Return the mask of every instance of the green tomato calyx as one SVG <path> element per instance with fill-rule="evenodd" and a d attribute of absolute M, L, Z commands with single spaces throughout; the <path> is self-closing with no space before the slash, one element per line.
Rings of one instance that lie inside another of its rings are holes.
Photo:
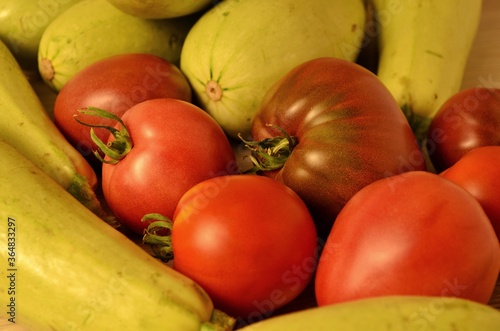
<path fill-rule="evenodd" d="M 90 135 L 93 142 L 97 145 L 99 149 L 98 151 L 94 151 L 94 155 L 103 163 L 115 164 L 129 153 L 132 148 L 132 143 L 129 132 L 120 117 L 108 111 L 94 107 L 89 107 L 77 110 L 82 114 L 89 115 L 116 120 L 122 127 L 119 129 L 105 125 L 86 123 L 78 119 L 78 115 L 74 115 L 75 120 L 81 124 L 90 127 Z M 116 140 L 106 143 L 104 143 L 95 133 L 94 128 L 102 128 L 108 130 Z M 99 150 L 108 157 L 108 159 L 103 158 L 99 152 Z"/>
<path fill-rule="evenodd" d="M 167 262 L 173 259 L 172 238 L 171 232 L 172 230 L 172 220 L 158 213 L 151 213 L 144 216 L 141 221 L 144 222 L 151 222 L 145 230 L 142 239 L 143 243 L 150 246 L 154 255 L 162 261 Z"/>
<path fill-rule="evenodd" d="M 287 132 L 280 127 L 274 124 L 268 124 L 266 125 L 277 129 L 281 134 L 281 135 L 269 138 L 266 138 L 260 141 L 255 141 L 245 140 L 238 134 L 239 138 L 244 142 L 246 147 L 251 150 L 250 159 L 255 166 L 245 172 L 250 173 L 254 173 L 260 171 L 269 171 L 281 169 L 297 144 L 297 138 L 288 134 Z"/>

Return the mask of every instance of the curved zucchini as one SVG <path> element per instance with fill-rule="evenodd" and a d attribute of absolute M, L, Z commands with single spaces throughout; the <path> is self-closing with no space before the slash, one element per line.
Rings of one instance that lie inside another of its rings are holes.
<path fill-rule="evenodd" d="M 100 216 L 105 214 L 94 192 L 97 182 L 97 176 L 90 164 L 84 158 L 64 137 L 54 124 L 27 78 L 12 54 L 4 43 L 0 42 L 0 138 L 6 141 L 15 147 L 65 189 L 72 193 L 79 201 Z"/>
<path fill-rule="evenodd" d="M 0 154 L 2 158 L 0 165 L 0 264 L 0 302 L 3 307 L 0 311 L 0 319 L 9 319 L 19 325 L 35 331 L 71 330 L 170 331 L 195 331 L 212 326 L 210 321 L 214 312 L 212 301 L 201 287 L 188 278 L 157 260 L 118 231 L 105 223 L 83 206 L 14 148 L 0 139 Z M 233 324 L 228 324 L 223 330 L 230 330 Z"/>
<path fill-rule="evenodd" d="M 252 324 L 240 329 L 240 331 L 301 331 L 305 330 L 324 331 L 338 330 L 403 331 L 443 330 L 464 331 L 500 331 L 500 311 L 486 305 L 460 298 L 452 297 L 400 296 L 383 296 L 385 297 L 369 298 L 348 302 L 313 308 L 275 317 Z"/>
<path fill-rule="evenodd" d="M 442 104 L 449 98 L 460 90 L 469 55 L 475 39 L 481 19 L 482 0 L 459 0 L 420 1 L 408 0 L 399 1 L 385 0 L 369 0 L 374 4 L 375 14 L 379 19 L 379 28 L 380 51 L 377 75 L 390 91 L 407 117 L 418 140 L 424 141 L 430 123 Z"/>

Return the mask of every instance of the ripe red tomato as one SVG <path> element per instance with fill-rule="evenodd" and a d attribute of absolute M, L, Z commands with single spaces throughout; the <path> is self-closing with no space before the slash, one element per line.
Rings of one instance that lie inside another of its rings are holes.
<path fill-rule="evenodd" d="M 492 295 L 500 269 L 500 246 L 489 220 L 478 202 L 466 191 L 452 182 L 430 172 L 415 171 L 383 179 L 368 185 L 357 193 L 346 205 L 339 215 L 325 244 L 318 265 L 315 281 L 316 298 L 319 306 L 361 298 L 387 295 L 406 295 L 455 296 L 477 301 L 486 304 Z"/>
<path fill-rule="evenodd" d="M 212 117 L 193 104 L 175 99 L 163 98 L 144 101 L 132 107 L 122 116 L 122 120 L 129 133 L 132 146 L 131 150 L 115 164 L 104 163 L 102 167 L 102 189 L 104 197 L 111 210 L 124 225 L 137 233 L 142 234 L 143 230 L 148 224 L 140 221 L 146 213 L 160 213 L 167 217 L 172 217 L 178 201 L 187 190 L 196 184 L 208 178 L 239 172 L 232 148 L 225 134 Z M 115 141 L 114 137 L 110 136 L 109 142 Z M 116 128 L 122 128 L 119 123 Z M 106 161 L 111 159 L 106 155 Z"/>
<path fill-rule="evenodd" d="M 185 77 L 178 68 L 164 59 L 150 54 L 122 54 L 100 60 L 77 73 L 61 90 L 56 98 L 54 106 L 54 121 L 58 127 L 68 140 L 80 153 L 96 164 L 92 153 L 97 147 L 90 138 L 88 128 L 83 127 L 74 120 L 75 114 L 87 123 L 113 126 L 114 122 L 110 119 L 93 117 L 78 114 L 78 109 L 88 107 L 95 107 L 104 109 L 120 117 L 124 112 L 137 103 L 150 99 L 159 98 L 174 98 L 190 102 L 192 97 L 192 91 Z M 107 141 L 109 134 L 108 130 L 96 128 L 95 132 L 102 141 Z"/>
<path fill-rule="evenodd" d="M 276 178 L 292 188 L 308 205 L 318 225 L 318 232 L 328 233 L 337 214 L 344 205 L 359 189 L 376 180 L 392 175 L 412 170 L 425 170 L 425 161 L 412 131 L 404 115 L 391 94 L 373 73 L 356 64 L 335 58 L 318 58 L 300 65 L 289 72 L 269 90 L 252 124 L 252 140 L 260 141 L 281 135 L 279 131 L 269 124 L 277 125 L 296 140 L 296 145 L 290 148 L 291 152 L 278 170 Z"/>
<path fill-rule="evenodd" d="M 472 149 L 468 152 L 449 168 L 439 175 L 454 182 L 465 189 L 470 193 L 479 201 L 491 222 L 498 238 L 500 239 L 500 197 L 499 193 L 500 181 L 500 146 L 483 146 Z"/>
<path fill-rule="evenodd" d="M 313 220 L 305 204 L 293 191 L 281 183 L 263 176 L 249 175 L 232 175 L 219 177 L 207 180 L 193 187 L 181 198 L 174 214 L 172 232 L 173 268 L 186 275 L 201 285 L 207 292 L 214 302 L 215 307 L 237 318 L 240 324 L 254 322 L 271 314 L 278 308 L 289 302 L 302 292 L 311 279 L 315 269 L 318 256 L 317 247 L 317 235 Z"/>
<path fill-rule="evenodd" d="M 440 108 L 433 119 L 428 129 L 426 145 L 430 159 L 437 172 L 441 172 L 455 163 L 467 152 L 479 146 L 500 145 L 500 89 L 492 89 L 484 87 L 477 87 L 463 90 L 450 97 Z"/>

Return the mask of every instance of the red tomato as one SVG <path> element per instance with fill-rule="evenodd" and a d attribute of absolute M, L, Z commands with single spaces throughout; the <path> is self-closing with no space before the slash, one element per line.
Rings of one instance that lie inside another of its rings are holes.
<path fill-rule="evenodd" d="M 210 179 L 191 188 L 180 200 L 174 215 L 172 233 L 172 247 L 174 255 L 173 267 L 197 282 L 205 289 L 214 302 L 215 307 L 235 317 L 241 324 L 253 322 L 270 315 L 273 311 L 289 302 L 302 292 L 312 277 L 318 256 L 316 229 L 310 213 L 301 199 L 288 187 L 270 178 L 253 175 L 234 175 Z"/>
<path fill-rule="evenodd" d="M 122 54 L 100 60 L 77 73 L 61 90 L 56 98 L 54 106 L 54 121 L 63 134 L 82 155 L 88 157 L 97 147 L 91 140 L 88 129 L 82 126 L 74 120 L 74 115 L 78 114 L 78 109 L 88 107 L 95 107 L 104 109 L 121 117 L 125 111 L 137 103 L 150 99 L 159 98 L 175 98 L 190 102 L 192 95 L 191 89 L 185 77 L 178 68 L 164 59 L 150 54 Z M 114 122 L 109 119 L 78 115 L 82 120 L 88 123 L 113 126 Z M 96 128 L 95 132 L 102 141 L 107 141 L 109 134 L 108 130 Z M 91 156 L 90 161 L 96 164 L 95 158 Z"/>
<path fill-rule="evenodd" d="M 122 117 L 125 126 L 128 130 L 132 145 L 131 150 L 115 164 L 104 163 L 102 169 L 102 187 L 104 198 L 117 218 L 127 227 L 140 235 L 148 224 L 140 221 L 143 216 L 150 213 L 159 213 L 172 218 L 177 203 L 183 194 L 194 185 L 208 178 L 239 172 L 232 148 L 226 136 L 214 119 L 201 109 L 190 103 L 174 99 L 151 99 L 138 104 L 130 108 Z M 109 143 L 115 138 L 110 136 Z M 122 128 L 118 123 L 117 128 Z"/>
<path fill-rule="evenodd" d="M 444 177 L 456 183 L 465 189 L 470 193 L 479 201 L 490 220 L 496 233 L 500 240 L 500 197 L 499 193 L 500 181 L 500 146 L 483 146 L 475 148 L 468 152 L 449 168 L 440 174 Z"/>
<path fill-rule="evenodd" d="M 407 295 L 454 296 L 487 303 L 492 295 L 500 269 L 500 246 L 489 220 L 478 202 L 466 191 L 450 181 L 430 172 L 415 171 L 383 179 L 373 183 L 360 190 L 346 205 L 339 215 L 325 244 L 318 265 L 315 281 L 316 298 L 320 306 L 362 298 L 389 295 Z"/>
<path fill-rule="evenodd" d="M 252 129 L 252 140 L 260 141 L 281 135 L 279 131 L 269 124 L 277 125 L 296 140 L 296 146 L 290 147 L 291 153 L 278 169 L 277 178 L 295 191 L 308 205 L 318 225 L 318 232 L 328 233 L 335 218 L 342 207 L 359 189 L 376 180 L 392 175 L 411 170 L 425 170 L 425 161 L 412 131 L 403 113 L 390 93 L 374 74 L 359 65 L 335 58 L 319 58 L 300 65 L 288 73 L 269 90 L 253 122 Z"/>
<path fill-rule="evenodd" d="M 431 122 L 427 135 L 427 147 L 430 159 L 438 172 L 443 171 L 455 163 L 467 152 L 479 146 L 500 145 L 500 89 L 491 89 L 484 87 L 477 87 L 460 91 L 448 99 L 440 108 Z"/>

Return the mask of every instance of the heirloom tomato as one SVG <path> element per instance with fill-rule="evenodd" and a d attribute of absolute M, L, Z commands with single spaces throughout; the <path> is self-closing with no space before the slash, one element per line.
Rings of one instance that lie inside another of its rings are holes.
<path fill-rule="evenodd" d="M 432 120 L 427 133 L 426 147 L 431 161 L 437 172 L 442 172 L 456 162 L 467 152 L 479 146 L 500 145 L 500 89 L 494 89 L 483 87 L 476 87 L 463 90 L 450 97 L 440 108 Z"/>
<path fill-rule="evenodd" d="M 479 201 L 490 220 L 496 233 L 500 240 L 500 196 L 499 192 L 500 182 L 500 146 L 481 146 L 473 149 L 466 153 L 455 163 L 439 175 L 454 182 L 469 192 Z"/>
<path fill-rule="evenodd" d="M 414 135 L 404 115 L 392 95 L 374 74 L 357 64 L 334 58 L 319 58 L 304 63 L 291 70 L 269 90 L 252 123 L 252 141 L 245 141 L 252 150 L 254 159 L 261 161 L 255 169 L 270 171 L 271 175 L 294 190 L 308 205 L 318 225 L 318 232 L 327 233 L 337 214 L 348 200 L 360 189 L 375 180 L 412 170 L 425 170 L 425 161 Z"/>
<path fill-rule="evenodd" d="M 310 281 L 314 273 L 318 257 L 317 234 L 313 220 L 304 202 L 290 189 L 278 181 L 263 176 L 249 175 L 233 175 L 214 178 L 202 182 L 192 188 L 181 198 L 174 214 L 172 232 L 173 268 L 189 277 L 202 286 L 214 302 L 215 307 L 237 318 L 239 323 L 253 322 L 267 316 L 299 295 Z"/>
<path fill-rule="evenodd" d="M 434 173 L 421 171 L 414 171 L 379 180 L 366 186 L 353 196 L 341 211 L 324 246 L 318 264 L 315 282 L 316 298 L 319 306 L 363 298 L 390 295 L 420 295 L 442 297 L 454 296 L 469 299 L 486 304 L 492 295 L 500 269 L 500 248 L 498 240 L 487 216 L 476 199 L 460 186 Z"/>
<path fill-rule="evenodd" d="M 109 136 L 108 145 L 99 146 L 106 155 L 102 167 L 102 189 L 104 198 L 111 210 L 126 227 L 137 233 L 141 234 L 148 224 L 141 221 L 146 214 L 159 213 L 171 218 L 180 197 L 190 188 L 205 179 L 226 174 L 238 173 L 238 168 L 232 148 L 225 134 L 213 118 L 201 109 L 190 103 L 175 99 L 161 98 L 148 100 L 131 107 L 121 118 L 122 124 L 118 123 L 115 128 L 119 131 Z"/>
<path fill-rule="evenodd" d="M 159 98 L 174 98 L 190 102 L 192 97 L 192 91 L 185 77 L 177 67 L 164 59 L 150 54 L 121 54 L 100 60 L 90 65 L 79 72 L 62 88 L 56 98 L 54 106 L 54 121 L 63 134 L 83 156 L 92 156 L 92 151 L 97 147 L 93 142 L 90 137 L 88 128 L 83 127 L 74 120 L 74 116 L 78 115 L 83 121 L 94 124 L 114 125 L 113 121 L 107 118 L 89 117 L 78 113 L 79 108 L 94 107 L 104 109 L 120 117 L 124 112 L 137 103 L 150 99 Z M 102 141 L 106 141 L 109 135 L 109 131 L 99 128 L 95 128 L 95 133 Z M 95 165 L 95 158 L 91 157 L 91 161 Z"/>

